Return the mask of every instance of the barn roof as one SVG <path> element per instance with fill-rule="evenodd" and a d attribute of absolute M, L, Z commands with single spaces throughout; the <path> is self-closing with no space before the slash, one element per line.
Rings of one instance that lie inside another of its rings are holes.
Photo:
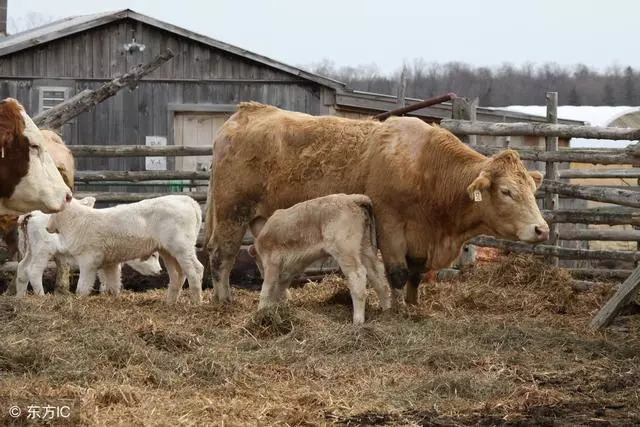
<path fill-rule="evenodd" d="M 106 24 L 127 18 L 142 22 L 146 24 L 175 34 L 229 53 L 244 57 L 248 59 L 327 87 L 338 89 L 345 88 L 345 84 L 336 80 L 305 71 L 298 68 L 226 43 L 156 19 L 136 12 L 130 9 L 75 16 L 64 18 L 42 26 L 8 36 L 0 39 L 0 57 L 94 28 Z"/>

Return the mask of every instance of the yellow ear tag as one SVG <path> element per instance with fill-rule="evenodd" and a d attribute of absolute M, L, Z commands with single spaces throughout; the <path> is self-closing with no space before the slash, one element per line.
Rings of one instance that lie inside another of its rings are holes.
<path fill-rule="evenodd" d="M 482 196 L 480 191 L 478 190 L 474 190 L 473 194 L 473 198 L 474 202 L 478 202 L 482 201 Z"/>

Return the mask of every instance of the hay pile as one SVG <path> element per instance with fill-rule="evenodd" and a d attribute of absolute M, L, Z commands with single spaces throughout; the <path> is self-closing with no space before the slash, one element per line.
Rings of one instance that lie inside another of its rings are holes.
<path fill-rule="evenodd" d="M 202 306 L 191 306 L 185 294 L 175 308 L 164 305 L 164 289 L 140 293 L 124 292 L 119 299 L 104 295 L 81 298 L 57 296 L 0 299 L 0 425 L 14 423 L 6 409 L 9 405 L 69 404 L 73 425 L 316 425 L 320 424 L 463 425 L 516 423 L 526 425 L 640 424 L 640 402 L 637 397 L 640 321 L 638 316 L 626 318 L 627 331 L 616 329 L 598 334 L 584 329 L 597 302 L 577 294 L 562 313 L 549 295 L 560 286 L 550 274 L 541 280 L 517 263 L 471 274 L 467 280 L 424 286 L 419 306 L 397 313 L 381 313 L 374 293 L 369 291 L 366 324 L 359 329 L 351 325 L 351 305 L 342 279 L 334 277 L 293 290 L 290 303 L 257 314 L 258 293 L 234 288 L 235 304 L 229 307 L 212 303 L 209 290 Z M 474 288 L 491 294 L 472 293 Z"/>
<path fill-rule="evenodd" d="M 451 283 L 440 284 L 426 289 L 424 297 L 429 300 L 437 300 L 448 310 L 461 309 L 505 314 L 509 313 L 524 314 L 534 317 L 552 314 L 579 316 L 589 315 L 599 308 L 614 293 L 614 284 L 602 284 L 587 292 L 578 292 L 573 289 L 574 281 L 568 271 L 545 263 L 541 258 L 522 254 L 510 254 L 498 263 L 481 264 L 465 271 L 462 275 Z"/>

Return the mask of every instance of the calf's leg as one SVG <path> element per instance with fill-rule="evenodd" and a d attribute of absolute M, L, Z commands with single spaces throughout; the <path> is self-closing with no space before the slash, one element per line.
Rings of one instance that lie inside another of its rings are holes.
<path fill-rule="evenodd" d="M 86 295 L 90 294 L 93 289 L 95 282 L 97 271 L 97 267 L 91 263 L 87 262 L 79 262 L 79 269 L 80 271 L 79 278 L 76 290 L 76 295 Z"/>
<path fill-rule="evenodd" d="M 367 271 L 367 279 L 375 291 L 380 301 L 380 305 L 383 310 L 387 310 L 391 308 L 390 291 L 389 286 L 384 273 L 384 267 L 380 261 L 378 260 L 373 247 L 369 246 L 364 248 L 362 256 L 362 261 Z"/>
<path fill-rule="evenodd" d="M 54 293 L 57 294 L 66 295 L 70 293 L 70 264 L 66 260 L 61 258 L 62 257 L 55 256 L 54 261 L 56 265 L 56 277 L 54 289 Z"/>
<path fill-rule="evenodd" d="M 104 281 L 105 288 L 107 292 L 116 295 L 120 294 L 121 284 L 121 273 L 120 264 L 116 263 L 114 264 L 106 265 L 101 268 L 102 272 L 101 276 Z"/>
<path fill-rule="evenodd" d="M 278 297 L 279 291 L 279 278 L 280 274 L 279 267 L 279 263 L 264 260 L 263 263 L 264 275 L 259 300 L 258 310 L 270 307 L 274 305 L 279 301 Z"/>
<path fill-rule="evenodd" d="M 160 255 L 164 262 L 170 280 L 168 285 L 167 296 L 167 304 L 175 304 L 179 297 L 183 285 L 186 278 L 180 266 L 175 258 L 169 254 L 161 251 Z"/>
<path fill-rule="evenodd" d="M 176 257 L 176 260 L 179 264 L 183 272 L 186 273 L 190 292 L 191 299 L 194 304 L 200 304 L 202 301 L 202 280 L 204 268 L 197 258 L 194 248 L 189 251 L 191 252 Z M 184 283 L 184 278 L 181 282 Z"/>
<path fill-rule="evenodd" d="M 338 262 L 347 279 L 347 283 L 351 294 L 353 307 L 353 323 L 357 325 L 363 324 L 365 319 L 366 294 L 367 272 L 366 268 L 357 259 L 349 260 L 340 259 Z"/>

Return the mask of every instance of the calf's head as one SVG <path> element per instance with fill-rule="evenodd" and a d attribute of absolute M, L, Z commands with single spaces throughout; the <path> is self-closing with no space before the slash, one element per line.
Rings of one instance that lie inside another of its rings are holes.
<path fill-rule="evenodd" d="M 527 171 L 517 153 L 512 150 L 506 150 L 489 158 L 479 174 L 467 188 L 467 192 L 474 204 L 474 209 L 479 209 L 482 223 L 497 237 L 534 243 L 544 242 L 549 236 L 549 226 L 544 220 L 536 202 L 535 193 L 542 181 L 542 176 L 538 171 L 531 172 Z"/>
<path fill-rule="evenodd" d="M 72 223 L 75 217 L 79 215 L 81 216 L 83 210 L 89 209 L 93 208 L 96 200 L 95 197 L 89 196 L 82 199 L 72 199 L 67 207 L 64 211 L 50 215 L 45 228 L 48 233 L 56 234 L 61 232 L 61 228 L 66 224 Z"/>
<path fill-rule="evenodd" d="M 46 213 L 51 213 L 61 211 L 71 199 L 71 191 L 65 183 L 54 162 L 43 146 L 43 136 L 38 128 L 26 113 L 22 105 L 16 99 L 8 98 L 0 102 L 0 213 L 22 214 L 35 210 L 40 210 Z"/>
<path fill-rule="evenodd" d="M 139 273 L 146 276 L 154 276 L 158 275 L 162 272 L 162 268 L 159 261 L 159 253 L 154 251 L 148 258 L 144 259 L 140 259 L 140 258 L 128 261 L 125 263 L 128 265 Z"/>

